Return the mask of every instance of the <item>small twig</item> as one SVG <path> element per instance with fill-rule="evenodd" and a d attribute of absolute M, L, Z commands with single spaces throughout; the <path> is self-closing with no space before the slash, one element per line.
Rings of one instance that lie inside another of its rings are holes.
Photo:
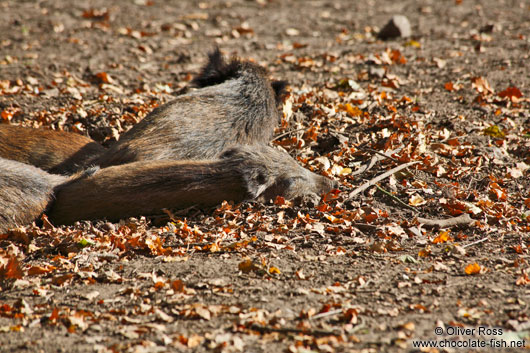
<path fill-rule="evenodd" d="M 397 162 L 399 161 L 390 155 L 398 152 L 403 148 L 397 148 L 399 149 L 392 150 L 386 153 L 381 152 L 377 150 L 370 148 L 367 149 L 379 155 L 385 159 L 389 159 L 395 162 Z"/>
<path fill-rule="evenodd" d="M 487 241 L 489 238 L 490 237 L 487 237 L 480 239 L 476 241 L 462 246 L 464 248 L 470 247 L 483 242 Z"/>
<path fill-rule="evenodd" d="M 376 184 L 375 186 L 382 192 L 400 204 L 417 213 L 418 212 L 419 212 L 418 210 L 406 203 L 397 197 Z"/>
<path fill-rule="evenodd" d="M 335 310 L 332 310 L 330 311 L 317 314 L 311 317 L 311 319 L 315 320 L 326 317 L 331 316 L 342 313 L 343 311 L 343 309 L 339 309 Z"/>
<path fill-rule="evenodd" d="M 360 316 L 357 316 L 358 320 L 358 324 L 354 326 L 350 331 L 349 329 L 349 334 L 353 334 L 356 332 L 357 332 L 366 327 L 364 319 Z"/>
<path fill-rule="evenodd" d="M 353 198 L 356 195 L 362 192 L 371 186 L 399 171 L 415 164 L 419 164 L 419 161 L 415 161 L 413 162 L 405 163 L 386 172 L 369 181 L 352 191 L 349 195 L 349 199 Z"/>
<path fill-rule="evenodd" d="M 432 227 L 437 226 L 441 228 L 446 228 L 451 227 L 456 225 L 469 224 L 475 221 L 466 213 L 465 213 L 457 217 L 446 219 L 437 220 L 435 219 L 433 220 L 420 217 L 417 217 L 417 220 L 421 223 L 427 226 L 431 226 Z"/>
<path fill-rule="evenodd" d="M 275 141 L 285 136 L 286 136 L 299 132 L 306 131 L 306 128 L 302 128 L 302 129 L 291 130 L 281 134 L 275 137 L 274 137 L 272 141 Z"/>
<path fill-rule="evenodd" d="M 384 159 L 378 156 L 373 156 L 368 164 L 368 165 L 361 166 L 360 168 L 350 174 L 352 175 L 356 175 L 364 173 L 369 170 L 379 161 Z"/>
<path fill-rule="evenodd" d="M 314 329 L 316 330 L 309 330 L 293 328 L 276 328 L 267 326 L 263 326 L 256 324 L 251 324 L 250 329 L 263 333 L 268 333 L 272 332 L 285 333 L 302 334 L 312 336 L 337 336 L 341 333 L 332 331 L 322 330 Z"/>
<path fill-rule="evenodd" d="M 381 152 L 370 148 L 365 149 L 375 153 L 377 154 L 373 156 L 372 157 L 368 165 L 364 167 L 364 170 L 362 167 L 355 171 L 356 172 L 351 173 L 351 175 L 355 175 L 363 173 L 369 170 L 378 162 L 385 159 L 390 159 L 396 162 L 398 161 L 394 158 L 390 156 L 391 154 L 399 152 L 402 148 L 397 148 L 399 149 L 392 150 L 386 153 Z"/>

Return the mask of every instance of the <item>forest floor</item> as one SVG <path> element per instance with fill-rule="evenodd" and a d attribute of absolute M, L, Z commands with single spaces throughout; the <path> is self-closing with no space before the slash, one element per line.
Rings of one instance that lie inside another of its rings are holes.
<path fill-rule="evenodd" d="M 80 132 L 107 146 L 157 106 L 184 92 L 212 49 L 217 46 L 226 54 L 254 60 L 267 68 L 273 78 L 289 80 L 290 92 L 274 144 L 282 146 L 306 167 L 341 182 L 340 188 L 314 207 L 293 205 L 280 199 L 270 203 L 223 204 L 217 209 L 176 214 L 170 219 L 127 219 L 120 223 L 82 222 L 70 227 L 26 226 L 0 236 L 0 352 L 338 352 L 419 351 L 418 344 L 433 344 L 426 352 L 465 350 L 508 351 L 510 346 L 530 348 L 530 4 L 523 0 L 392 1 L 244 0 L 223 1 L 99 0 L 76 2 L 62 0 L 0 1 L 0 122 Z M 394 14 L 406 14 L 412 26 L 412 37 L 384 41 L 376 38 L 379 31 Z M 400 164 L 419 162 L 352 196 L 353 189 Z M 432 224 L 425 219 L 457 222 Z"/>

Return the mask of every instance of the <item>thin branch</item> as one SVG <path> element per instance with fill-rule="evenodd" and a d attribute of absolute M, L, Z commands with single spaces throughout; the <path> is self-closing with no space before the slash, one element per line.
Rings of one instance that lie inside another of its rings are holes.
<path fill-rule="evenodd" d="M 398 152 L 403 148 L 399 148 L 394 150 L 389 151 L 385 153 L 375 150 L 371 148 L 367 148 L 364 150 L 368 150 L 376 154 L 376 155 L 372 156 L 372 157 L 368 165 L 364 167 L 364 170 L 362 167 L 355 171 L 356 172 L 351 173 L 351 175 L 357 175 L 365 172 L 369 170 L 378 162 L 385 159 L 390 159 L 396 162 L 398 161 L 390 155 Z"/>
<path fill-rule="evenodd" d="M 315 320 L 326 317 L 331 316 L 342 313 L 343 311 L 343 309 L 339 309 L 335 310 L 332 310 L 330 311 L 317 314 L 311 317 L 311 319 Z"/>
<path fill-rule="evenodd" d="M 356 175 L 364 173 L 369 170 L 379 161 L 384 159 L 379 156 L 375 155 L 374 157 L 373 155 L 368 165 L 361 166 L 360 168 L 355 171 L 350 174 L 352 175 Z"/>
<path fill-rule="evenodd" d="M 299 132 L 306 131 L 306 128 L 302 128 L 302 129 L 291 130 L 281 134 L 275 137 L 274 137 L 272 141 L 275 141 L 283 137 Z"/>
<path fill-rule="evenodd" d="M 466 213 L 465 213 L 457 217 L 446 219 L 437 220 L 435 219 L 433 220 L 420 217 L 417 217 L 417 220 L 424 225 L 433 227 L 437 226 L 441 228 L 447 228 L 458 225 L 467 225 L 475 221 Z"/>
<path fill-rule="evenodd" d="M 397 162 L 399 161 L 390 155 L 399 152 L 402 148 L 403 147 L 399 148 L 394 150 L 392 150 L 386 153 L 370 148 L 367 149 L 379 155 L 385 159 L 389 159 L 395 162 Z"/>
<path fill-rule="evenodd" d="M 476 241 L 462 246 L 464 248 L 470 247 L 483 242 L 487 241 L 489 238 L 490 237 L 487 237 L 480 239 Z"/>
<path fill-rule="evenodd" d="M 419 161 L 415 161 L 413 162 L 405 163 L 386 172 L 369 181 L 352 191 L 349 195 L 349 199 L 351 199 L 356 195 L 362 192 L 371 186 L 399 171 L 413 165 L 420 163 Z"/>

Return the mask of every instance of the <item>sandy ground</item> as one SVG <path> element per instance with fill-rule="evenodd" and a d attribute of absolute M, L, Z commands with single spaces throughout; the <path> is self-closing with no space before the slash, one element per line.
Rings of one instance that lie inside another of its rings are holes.
<path fill-rule="evenodd" d="M 60 1 L 0 1 L 0 110 L 3 123 L 69 130 L 88 135 L 107 146 L 154 107 L 181 93 L 216 45 L 226 54 L 254 60 L 268 68 L 274 78 L 289 80 L 291 93 L 277 143 L 307 167 L 341 181 L 340 191 L 315 207 L 276 203 L 264 205 L 250 203 L 176 215 L 172 221 L 132 219 L 116 224 L 83 222 L 71 227 L 32 227 L 0 236 L 0 343 L 0 352 L 160 352 L 164 351 L 223 352 L 339 352 L 418 351 L 418 341 L 436 340 L 450 346 L 484 344 L 478 351 L 504 351 L 504 343 L 530 346 L 530 242 L 529 238 L 530 92 L 530 3 L 523 1 L 266 1 L 191 1 L 131 0 L 74 2 Z M 412 26 L 412 37 L 381 41 L 374 36 L 394 14 L 406 14 Z M 398 164 L 410 161 L 421 162 L 356 196 L 349 198 L 351 190 Z M 445 219 L 468 213 L 473 223 L 430 228 L 416 218 Z M 381 158 L 371 169 L 359 174 L 379 152 L 395 151 L 391 158 Z M 428 348 L 427 352 L 452 351 L 456 349 Z M 21 273 L 6 271 L 10 263 Z"/>

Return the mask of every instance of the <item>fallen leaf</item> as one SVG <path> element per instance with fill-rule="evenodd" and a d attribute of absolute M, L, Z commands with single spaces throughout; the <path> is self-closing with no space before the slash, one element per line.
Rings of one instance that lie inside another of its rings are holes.
<path fill-rule="evenodd" d="M 483 77 L 473 77 L 471 80 L 472 84 L 472 88 L 476 89 L 478 93 L 485 95 L 491 94 L 494 92 L 487 80 Z"/>
<path fill-rule="evenodd" d="M 269 273 L 272 274 L 281 274 L 281 271 L 276 267 L 270 267 L 269 269 Z"/>
<path fill-rule="evenodd" d="M 112 78 L 105 72 L 100 72 L 95 74 L 95 77 L 98 78 L 100 82 L 109 84 L 113 82 Z"/>
<path fill-rule="evenodd" d="M 259 270 L 259 266 L 257 266 L 251 259 L 247 259 L 238 264 L 238 269 L 244 273 L 250 273 L 248 272 Z"/>
<path fill-rule="evenodd" d="M 48 273 L 56 269 L 56 267 L 52 266 L 45 266 L 47 267 L 39 266 L 33 266 L 29 269 L 28 270 L 28 274 L 29 276 L 33 276 L 43 274 Z"/>
<path fill-rule="evenodd" d="M 469 275 L 475 275 L 480 273 L 481 267 L 477 263 L 473 263 L 466 266 L 465 271 L 466 274 Z"/>
<path fill-rule="evenodd" d="M 201 306 L 199 306 L 195 308 L 195 313 L 196 311 L 197 315 L 206 320 L 210 320 L 211 319 L 211 315 L 210 311 L 206 308 Z"/>
<path fill-rule="evenodd" d="M 18 260 L 15 256 L 11 256 L 8 261 L 6 265 L 1 268 L 0 269 L 0 279 L 21 279 L 23 275 L 23 273 Z"/>
<path fill-rule="evenodd" d="M 454 86 L 452 82 L 447 82 L 446 84 L 445 82 L 444 88 L 448 91 L 452 91 L 454 90 Z"/>
<path fill-rule="evenodd" d="M 413 194 L 409 199 L 409 204 L 412 206 L 418 206 L 426 204 L 427 202 L 423 197 L 417 194 Z"/>
<path fill-rule="evenodd" d="M 496 125 L 493 125 L 483 130 L 483 133 L 486 135 L 493 136 L 491 137 L 501 138 L 505 137 L 505 134 L 500 127 Z"/>
<path fill-rule="evenodd" d="M 180 293 L 184 293 L 185 291 L 185 286 L 183 282 L 183 281 L 177 279 L 171 282 L 171 287 L 175 292 Z"/>
<path fill-rule="evenodd" d="M 511 86 L 506 89 L 498 93 L 498 96 L 502 98 L 508 98 L 513 102 L 517 102 L 523 95 L 520 90 L 517 87 Z"/>
<path fill-rule="evenodd" d="M 440 243 L 444 243 L 448 241 L 452 241 L 453 239 L 449 236 L 450 232 L 448 231 L 443 231 L 445 232 L 441 232 L 434 240 L 433 238 L 433 243 L 436 244 Z"/>

